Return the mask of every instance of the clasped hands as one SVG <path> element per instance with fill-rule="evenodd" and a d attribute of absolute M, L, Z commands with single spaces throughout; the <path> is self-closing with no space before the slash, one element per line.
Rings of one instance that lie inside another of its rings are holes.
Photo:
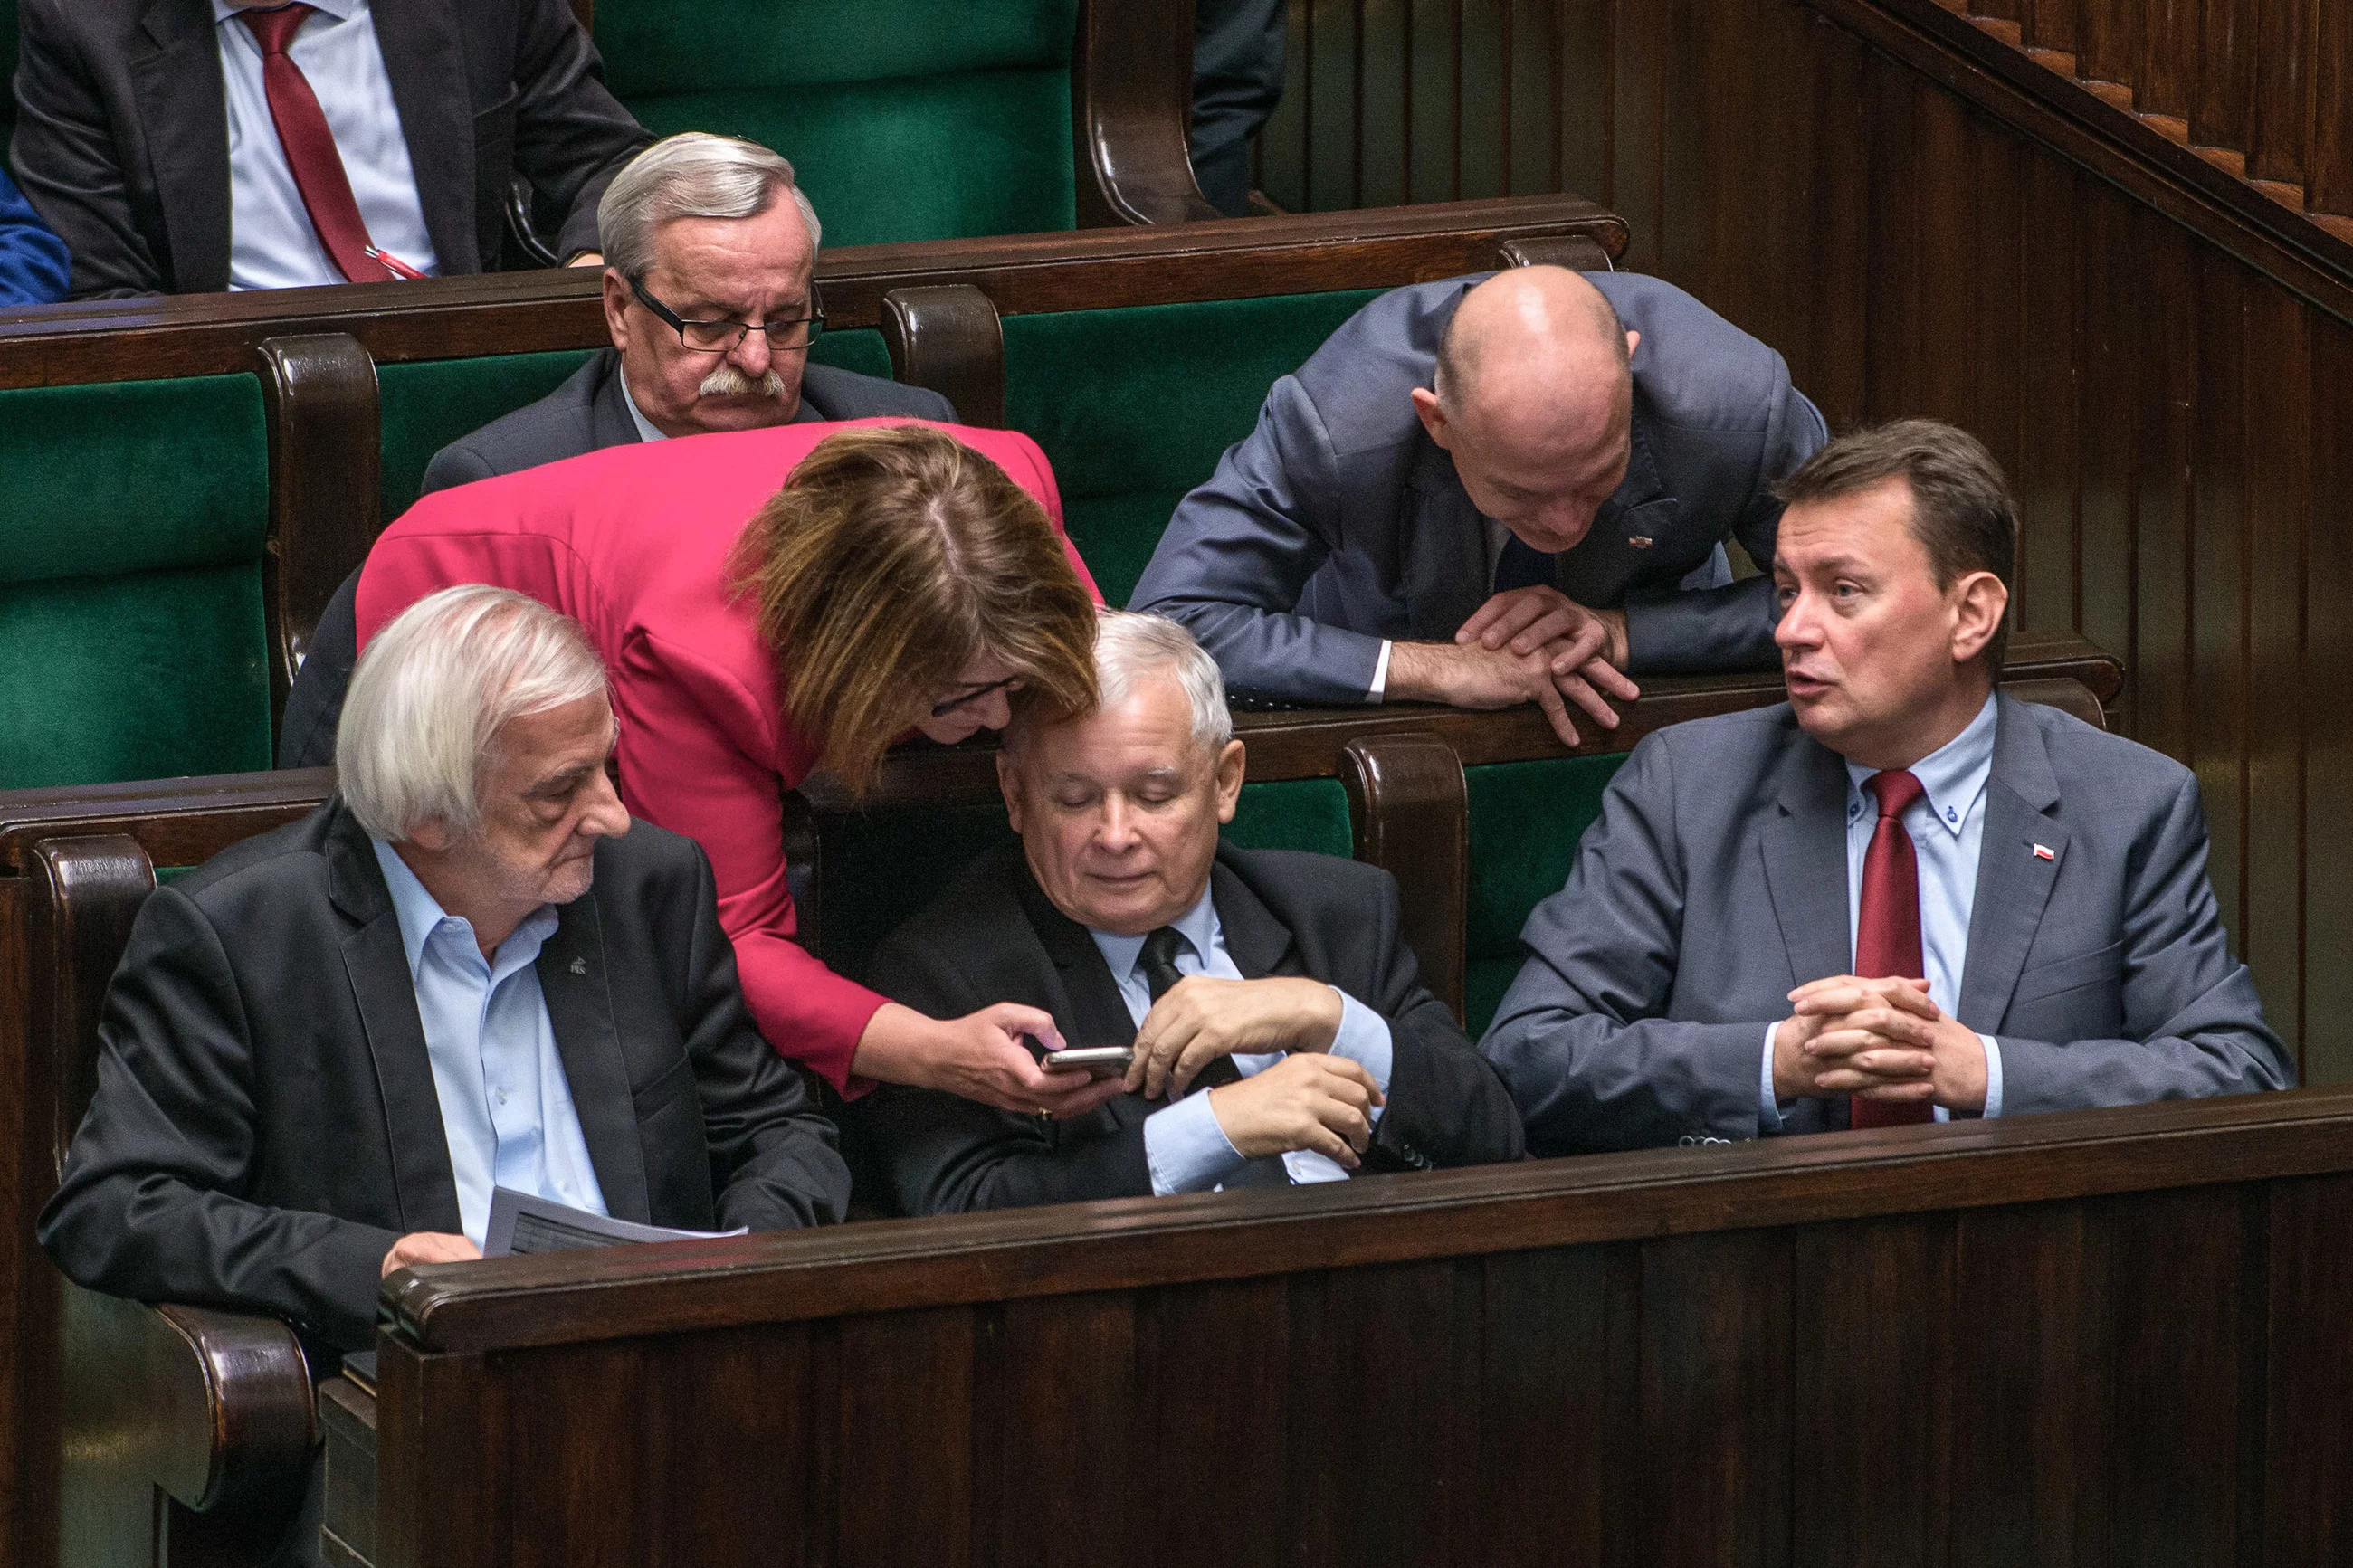
<path fill-rule="evenodd" d="M 1564 744 L 1577 745 L 1579 737 L 1567 708 L 1572 701 L 1606 730 L 1619 723 L 1610 700 L 1633 700 L 1640 689 L 1621 672 L 1629 655 L 1624 612 L 1588 609 L 1548 585 L 1509 589 L 1488 599 L 1456 632 L 1453 647 L 1400 642 L 1392 647 L 1388 690 L 1398 697 L 1431 700 L 1472 709 L 1495 709 L 1532 700 L 1540 706 Z"/>
<path fill-rule="evenodd" d="M 1774 1094 L 1782 1103 L 1800 1098 L 1845 1094 L 1889 1103 L 1933 1103 L 1962 1114 L 1983 1111 L 1989 1074 L 1983 1043 L 1976 1033 L 1945 1013 L 1928 995 L 1926 979 L 1870 979 L 1841 974 L 1816 980 L 1788 993 L 1793 1014 L 1776 1026 L 1773 1051 Z"/>
<path fill-rule="evenodd" d="M 1148 1099 L 1180 1095 L 1213 1060 L 1235 1054 L 1289 1053 L 1283 1060 L 1249 1077 L 1208 1090 L 1210 1110 L 1234 1150 L 1250 1159 L 1308 1149 L 1347 1169 L 1354 1169 L 1373 1131 L 1369 1110 L 1385 1102 L 1377 1085 L 1360 1063 L 1327 1054 L 1345 1016 L 1342 998 L 1330 985 L 1296 976 L 1239 980 L 1193 974 L 1174 984 L 1153 1006 L 1136 1035 L 1134 1061 L 1118 1087 Z"/>

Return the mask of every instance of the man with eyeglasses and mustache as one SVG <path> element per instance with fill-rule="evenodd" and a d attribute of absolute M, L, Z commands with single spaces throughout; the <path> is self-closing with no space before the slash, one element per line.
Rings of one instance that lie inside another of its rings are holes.
<path fill-rule="evenodd" d="M 822 228 L 787 160 L 749 141 L 690 132 L 656 142 L 615 176 L 596 211 L 605 259 L 604 308 L 613 342 L 549 395 L 442 448 L 427 466 L 421 489 L 427 493 L 617 446 L 794 423 L 903 416 L 952 424 L 957 416 L 945 397 L 925 389 L 810 363 L 808 349 L 824 326 L 812 274 Z M 331 761 L 336 719 L 356 651 L 353 609 L 358 573 L 352 574 L 325 609 L 283 716 L 279 761 L 280 767 L 321 766 Z"/>

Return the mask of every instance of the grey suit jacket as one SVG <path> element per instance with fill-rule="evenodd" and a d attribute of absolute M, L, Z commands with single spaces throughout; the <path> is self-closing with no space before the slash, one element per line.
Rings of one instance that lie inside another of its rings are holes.
<path fill-rule="evenodd" d="M 22 0 L 13 161 L 26 195 L 71 249 L 73 298 L 225 290 L 230 268 L 230 175 L 222 69 L 210 0 Z M 653 139 L 604 87 L 601 60 L 564 0 L 373 0 L 372 15 L 440 269 L 452 275 L 496 269 L 506 244 L 505 202 L 516 172 L 566 215 L 557 245 L 564 254 L 596 247 L 596 206 L 614 173 Z"/>
<path fill-rule="evenodd" d="M 618 350 L 603 349 L 552 393 L 441 448 L 427 466 L 421 488 L 425 493 L 640 440 L 621 380 Z M 796 423 L 901 416 L 953 423 L 956 415 L 947 399 L 932 390 L 812 363 L 805 367 Z"/>
<path fill-rule="evenodd" d="M 459 1230 L 459 1205 L 430 1060 L 395 907 L 365 835 L 336 798 L 301 821 L 238 846 L 150 897 L 138 914 L 102 1014 L 97 1090 L 38 1227 L 41 1244 L 68 1277 L 107 1294 L 268 1311 L 291 1321 L 307 1338 L 349 1351 L 372 1342 L 382 1258 L 402 1233 Z M 849 1175 L 798 1077 L 758 1034 L 744 1004 L 708 862 L 691 842 L 640 821 L 624 837 L 598 842 L 591 892 L 563 908 L 535 968 L 594 1171 L 614 1216 L 682 1228 L 792 1228 L 843 1217 Z"/>
<path fill-rule="evenodd" d="M 1439 342 L 1463 294 L 1488 274 L 1396 289 L 1366 306 L 1267 397 L 1255 432 L 1226 452 L 1212 478 L 1181 502 L 1131 601 L 1187 623 L 1237 689 L 1296 700 L 1356 703 L 1366 697 L 1383 638 L 1445 642 L 1490 595 L 1485 526 L 1444 451 L 1428 438 L 1410 403 L 1410 389 L 1430 386 Z M 1780 507 L 1766 489 L 1827 441 L 1822 416 L 1791 384 L 1782 357 L 1670 284 L 1642 275 L 1587 274 L 1642 340 L 1634 356 L 1633 451 L 1628 476 L 1579 545 L 1561 556 L 1556 581 L 1567 595 L 1592 607 L 1627 607 L 1634 672 L 1658 675 L 1771 665 L 1775 608 L 1769 578 L 1678 593 L 1679 580 L 1709 563 L 1719 542 L 1736 538 L 1759 567 L 1769 567 Z"/>
<path fill-rule="evenodd" d="M 1791 988 L 1851 968 L 1843 760 L 1806 735 L 1788 704 L 1669 727 L 1642 741 L 1610 785 L 1564 889 L 1535 907 L 1522 933 L 1529 956 L 1482 1042 L 1520 1104 L 1533 1152 L 1556 1153 L 1757 1136 L 1764 1026 L 1786 1016 Z M 2006 1115 L 2290 1088 L 2294 1072 L 2243 965 L 2232 958 L 2207 873 L 2208 837 L 2194 774 L 2161 755 L 2044 706 L 2001 698 L 1957 1019 L 2000 1043 Z M 1784 1127 L 1803 1132 L 1845 1126 L 1844 1098 L 1801 1101 Z"/>

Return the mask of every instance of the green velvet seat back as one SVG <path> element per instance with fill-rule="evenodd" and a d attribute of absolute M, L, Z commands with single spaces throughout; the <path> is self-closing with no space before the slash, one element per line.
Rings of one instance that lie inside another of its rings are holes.
<path fill-rule="evenodd" d="M 1250 434 L 1271 384 L 1303 363 L 1341 323 L 1380 291 L 1351 291 L 1013 316 L 1005 321 L 1008 423 L 1038 439 L 1054 465 L 1070 531 L 1111 605 L 1125 605 L 1176 506 L 1188 490 L 1209 478 L 1225 448 Z"/>
<path fill-rule="evenodd" d="M 828 247 L 1071 229 L 1076 216 L 1070 71 L 1079 0 L 712 0 L 688 6 L 672 0 L 598 0 L 594 28 L 612 89 L 648 128 L 661 135 L 693 130 L 748 137 L 790 158 L 822 221 Z"/>
<path fill-rule="evenodd" d="M 874 947 L 901 923 L 923 909 L 982 854 L 1014 838 L 1000 803 L 951 810 L 884 813 L 828 825 L 823 845 L 820 895 L 823 913 L 819 954 L 841 973 L 862 977 Z M 1247 784 L 1226 837 L 1240 847 L 1303 849 L 1345 857 L 1351 852 L 1352 831 L 1345 789 L 1334 779 Z"/>
<path fill-rule="evenodd" d="M 250 374 L 0 391 L 0 788 L 50 786 L 265 769 L 271 764 L 271 721 L 262 569 L 268 519 L 267 440 L 259 384 Z"/>
<path fill-rule="evenodd" d="M 379 365 L 382 517 L 388 522 L 416 500 L 427 466 L 439 448 L 549 394 L 592 355 L 588 350 L 498 355 Z M 810 351 L 813 362 L 888 378 L 889 358 L 879 331 L 861 329 L 825 334 Z"/>
<path fill-rule="evenodd" d="M 1620 754 L 1482 765 L 1467 768 L 1470 859 L 1465 940 L 1467 1021 L 1472 1038 L 1480 1037 L 1522 964 L 1519 933 L 1534 905 L 1563 888 L 1584 831 L 1599 814 L 1602 794 L 1625 756 Z"/>

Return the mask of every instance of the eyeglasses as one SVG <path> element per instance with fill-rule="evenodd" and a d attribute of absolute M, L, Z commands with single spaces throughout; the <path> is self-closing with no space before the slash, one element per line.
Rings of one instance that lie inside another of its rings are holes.
<path fill-rule="evenodd" d="M 1018 691 L 1024 683 L 1024 677 L 1017 675 L 978 686 L 962 695 L 934 705 L 930 710 L 930 716 L 934 719 L 943 718 L 1000 689 L 1006 690 L 1009 695 Z"/>
<path fill-rule="evenodd" d="M 635 298 L 658 318 L 678 331 L 683 347 L 696 353 L 727 353 L 735 348 L 754 328 L 751 324 L 733 321 L 693 321 L 685 319 L 649 294 L 640 279 L 629 279 L 629 286 Z M 813 291 L 808 317 L 762 322 L 756 329 L 764 332 L 772 351 L 789 352 L 805 351 L 824 330 L 825 317 Z"/>

